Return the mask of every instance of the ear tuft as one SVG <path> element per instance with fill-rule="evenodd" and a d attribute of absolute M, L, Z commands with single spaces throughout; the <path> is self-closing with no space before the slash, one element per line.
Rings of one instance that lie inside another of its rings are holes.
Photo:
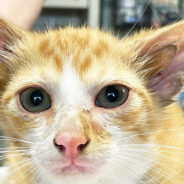
<path fill-rule="evenodd" d="M 2 54 L 2 51 L 13 52 L 11 51 L 9 46 L 13 45 L 19 40 L 21 40 L 24 34 L 24 32 L 22 31 L 14 25 L 1 18 L 0 19 L 0 50 Z M 0 57 L 1 61 L 2 59 L 2 57 Z"/>

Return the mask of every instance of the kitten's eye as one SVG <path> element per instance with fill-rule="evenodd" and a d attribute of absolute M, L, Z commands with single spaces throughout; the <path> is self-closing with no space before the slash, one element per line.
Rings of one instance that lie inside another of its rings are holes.
<path fill-rule="evenodd" d="M 129 94 L 129 89 L 126 87 L 122 85 L 111 85 L 102 89 L 97 96 L 96 101 L 96 105 L 100 107 L 107 108 L 115 108 L 125 103 L 128 98 Z"/>
<path fill-rule="evenodd" d="M 49 95 L 42 89 L 40 88 L 36 88 L 32 87 L 24 90 L 20 93 L 20 100 L 22 107 L 26 110 L 30 112 L 37 113 L 44 111 L 50 108 L 51 104 L 51 100 Z"/>

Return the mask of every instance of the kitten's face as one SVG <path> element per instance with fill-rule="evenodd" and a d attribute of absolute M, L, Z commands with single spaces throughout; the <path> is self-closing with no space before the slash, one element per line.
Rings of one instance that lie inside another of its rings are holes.
<path fill-rule="evenodd" d="M 15 58 L 14 69 L 15 70 L 5 92 L 2 97 L 4 112 L 12 115 L 10 120 L 6 120 L 9 127 L 8 134 L 13 137 L 17 136 L 32 143 L 28 145 L 28 153 L 33 160 L 33 163 L 40 168 L 42 172 L 59 181 L 60 179 L 67 178 L 72 180 L 73 175 L 81 179 L 85 176 L 89 176 L 94 180 L 110 180 L 112 172 L 122 179 L 127 180 L 134 173 L 135 177 L 140 177 L 148 168 L 150 161 L 147 157 L 147 148 L 139 143 L 144 143 L 148 140 L 148 136 L 144 135 L 134 135 L 150 131 L 154 125 L 151 124 L 154 106 L 151 98 L 144 86 L 140 77 L 129 63 L 134 59 L 134 54 L 131 50 L 131 45 L 120 46 L 116 46 L 119 42 L 110 36 L 94 31 L 84 29 L 80 30 L 68 29 L 64 31 L 61 30 L 47 35 L 32 36 L 30 40 L 25 41 L 23 51 L 17 51 L 17 55 L 22 59 Z M 62 139 L 79 139 L 85 140 L 78 140 L 75 146 L 70 147 L 69 143 L 62 143 Z M 60 147 L 56 146 L 57 139 L 61 139 Z M 67 149 L 76 153 L 66 153 Z M 39 102 L 40 97 L 44 98 Z M 34 39 L 34 45 L 31 43 Z M 137 145 L 131 146 L 132 143 Z M 82 144 L 83 148 L 79 148 Z"/>
<path fill-rule="evenodd" d="M 19 146 L 27 146 L 27 157 L 31 158 L 31 163 L 38 168 L 44 182 L 60 183 L 60 181 L 85 183 L 87 178 L 91 183 L 95 183 L 99 182 L 106 183 L 110 182 L 115 183 L 125 182 L 130 183 L 140 179 L 142 175 L 148 171 L 153 160 L 149 152 L 149 146 L 144 145 L 151 139 L 148 132 L 153 131 L 160 118 L 160 111 L 159 107 L 155 108 L 157 102 L 148 91 L 146 81 L 145 71 L 141 70 L 143 64 L 137 62 L 138 55 L 140 51 L 136 46 L 137 42 L 134 40 L 127 40 L 121 43 L 113 37 L 101 32 L 87 29 L 69 29 L 55 31 L 44 34 L 29 34 L 13 48 L 13 53 L 8 54 L 9 69 L 9 73 L 3 74 L 9 77 L 2 94 L 1 114 L 1 122 L 6 122 L 6 126 L 2 123 L 2 126 L 7 136 L 13 137 L 25 140 L 25 143 L 15 143 Z"/>

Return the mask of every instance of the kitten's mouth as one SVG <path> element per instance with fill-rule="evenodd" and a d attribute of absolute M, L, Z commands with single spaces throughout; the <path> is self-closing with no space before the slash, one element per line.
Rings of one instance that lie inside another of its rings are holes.
<path fill-rule="evenodd" d="M 96 169 L 95 170 L 94 164 L 91 163 L 87 161 L 83 161 L 77 162 L 75 161 L 69 162 L 68 161 L 63 163 L 60 162 L 56 164 L 53 170 L 54 172 L 54 174 L 59 175 L 77 175 L 86 174 L 90 174 L 94 173 Z"/>
<path fill-rule="evenodd" d="M 89 168 L 82 166 L 74 165 L 70 165 L 59 169 L 57 169 L 56 174 L 72 175 L 86 174 L 90 172 L 89 170 L 90 170 Z"/>

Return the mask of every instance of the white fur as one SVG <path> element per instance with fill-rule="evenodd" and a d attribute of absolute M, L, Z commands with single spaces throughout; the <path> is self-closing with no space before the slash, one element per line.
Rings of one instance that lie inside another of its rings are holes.
<path fill-rule="evenodd" d="M 60 81 L 59 87 L 59 91 L 61 95 L 60 98 L 62 100 L 62 104 L 66 104 L 68 106 L 81 105 L 83 102 L 83 106 L 86 105 L 86 109 L 87 108 L 89 101 L 87 101 L 87 98 L 85 94 L 85 88 L 74 68 L 73 66 L 72 68 L 72 57 L 68 59 L 63 68 L 63 70 Z"/>
<path fill-rule="evenodd" d="M 6 179 L 8 176 L 8 167 L 0 167 L 0 184 L 3 184 Z"/>

